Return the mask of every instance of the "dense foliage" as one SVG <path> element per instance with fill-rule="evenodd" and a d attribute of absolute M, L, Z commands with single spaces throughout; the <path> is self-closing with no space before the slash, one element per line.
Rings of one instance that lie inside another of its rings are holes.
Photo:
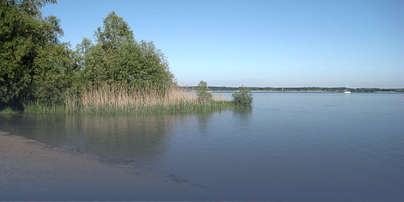
<path fill-rule="evenodd" d="M 83 68 L 83 80 L 86 86 L 95 87 L 106 84 L 124 86 L 130 88 L 144 87 L 145 85 L 150 86 L 168 87 L 172 81 L 172 76 L 168 69 L 168 65 L 162 53 L 156 49 L 153 43 L 143 41 L 137 42 L 134 38 L 133 34 L 128 25 L 123 19 L 113 12 L 105 18 L 103 27 L 99 27 L 96 33 L 96 44 L 92 44 L 88 39 L 84 39 L 79 48 L 81 52 Z"/>
<path fill-rule="evenodd" d="M 129 89 L 140 89 L 146 86 L 152 86 L 164 93 L 173 83 L 173 77 L 168 69 L 168 65 L 162 53 L 156 48 L 152 42 L 136 41 L 127 23 L 113 12 L 104 19 L 104 25 L 96 30 L 96 40 L 94 44 L 89 39 L 84 39 L 74 51 L 70 48 L 68 43 L 60 43 L 58 39 L 64 32 L 59 25 L 59 21 L 55 16 L 42 17 L 40 10 L 43 6 L 49 3 L 56 3 L 56 0 L 0 0 L 0 108 L 9 107 L 18 108 L 30 103 L 36 103 L 48 106 L 63 104 L 67 96 L 79 95 L 82 90 L 98 88 L 106 85 Z"/>
<path fill-rule="evenodd" d="M 70 56 L 72 52 L 66 44 L 58 43 L 58 37 L 64 33 L 59 26 L 59 22 L 57 18 L 53 16 L 42 18 L 40 11 L 41 7 L 48 3 L 55 3 L 55 0 L 1 0 L 0 7 L 0 105 L 9 105 L 15 107 L 22 106 L 23 102 L 33 100 L 37 100 L 49 102 L 55 102 L 61 97 L 60 94 L 65 87 L 65 80 L 60 80 L 60 78 L 69 77 L 69 73 L 73 71 L 74 67 Z"/>
<path fill-rule="evenodd" d="M 235 93 L 232 95 L 234 99 L 235 104 L 239 106 L 251 106 L 252 100 L 253 100 L 252 95 L 251 95 L 249 90 L 246 88 L 241 87 L 239 91 L 240 92 Z"/>

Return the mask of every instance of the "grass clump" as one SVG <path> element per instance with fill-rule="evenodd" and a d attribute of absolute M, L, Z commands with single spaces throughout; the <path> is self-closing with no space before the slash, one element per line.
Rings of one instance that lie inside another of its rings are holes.
<path fill-rule="evenodd" d="M 0 114 L 14 114 L 18 113 L 18 111 L 11 109 L 13 108 L 7 107 L 5 108 L 0 110 Z"/>

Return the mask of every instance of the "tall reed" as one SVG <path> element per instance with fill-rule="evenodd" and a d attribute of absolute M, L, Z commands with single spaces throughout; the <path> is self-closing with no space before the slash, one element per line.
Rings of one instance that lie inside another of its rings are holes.
<path fill-rule="evenodd" d="M 116 87 L 108 85 L 104 85 L 97 88 L 92 88 L 83 90 L 77 95 L 67 97 L 65 104 L 67 112 L 91 112 L 95 113 L 112 112 L 183 112 L 219 110 L 231 107 L 233 103 L 225 99 L 224 96 L 213 96 L 213 100 L 209 102 L 201 102 L 197 97 L 195 92 L 175 87 L 171 87 L 164 91 L 150 86 L 142 88 L 130 89 L 123 87 Z"/>

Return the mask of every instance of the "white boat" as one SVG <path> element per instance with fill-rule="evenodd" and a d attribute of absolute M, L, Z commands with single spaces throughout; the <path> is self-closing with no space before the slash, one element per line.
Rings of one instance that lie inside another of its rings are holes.
<path fill-rule="evenodd" d="M 343 94 L 351 94 L 352 92 L 347 90 L 343 92 L 345 93 Z"/>

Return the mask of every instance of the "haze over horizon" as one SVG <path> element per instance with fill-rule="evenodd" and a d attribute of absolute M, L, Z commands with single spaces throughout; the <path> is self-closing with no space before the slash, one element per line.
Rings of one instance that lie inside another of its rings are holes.
<path fill-rule="evenodd" d="M 201 80 L 207 81 L 210 86 L 297 87 L 355 87 L 404 88 L 404 1 L 396 0 L 383 0 L 321 1 L 317 0 L 265 1 L 239 1 L 223 0 L 189 1 L 181 0 L 165 1 L 161 0 L 137 1 L 124 0 L 116 1 L 101 0 L 75 1 L 60 0 L 54 5 L 48 5 L 42 9 L 44 16 L 53 15 L 60 19 L 64 34 L 62 41 L 70 41 L 73 47 L 85 37 L 94 40 L 94 33 L 108 13 L 114 11 L 129 24 L 137 40 L 154 41 L 155 45 L 166 55 L 171 71 L 180 85 L 196 85 Z"/>

